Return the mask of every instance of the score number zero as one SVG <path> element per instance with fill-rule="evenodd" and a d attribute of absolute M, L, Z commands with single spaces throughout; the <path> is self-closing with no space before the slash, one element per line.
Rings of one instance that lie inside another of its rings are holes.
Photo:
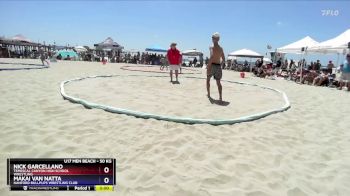
<path fill-rule="evenodd" d="M 109 168 L 108 167 L 104 167 L 103 171 L 105 172 L 103 173 L 107 173 L 105 174 L 109 173 Z M 104 178 L 104 183 L 108 184 L 109 182 L 109 178 L 107 177 Z"/>

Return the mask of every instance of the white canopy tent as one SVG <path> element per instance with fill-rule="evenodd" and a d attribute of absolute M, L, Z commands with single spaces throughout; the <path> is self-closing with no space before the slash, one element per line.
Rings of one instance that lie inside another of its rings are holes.
<path fill-rule="evenodd" d="M 272 63 L 272 60 L 270 58 L 264 57 L 263 60 L 264 63 Z"/>
<path fill-rule="evenodd" d="M 238 57 L 232 56 L 228 56 L 227 60 L 236 60 L 237 58 Z"/>
<path fill-rule="evenodd" d="M 230 56 L 237 57 L 246 57 L 251 59 L 252 58 L 263 58 L 263 55 L 260 54 L 254 51 L 247 49 L 243 49 L 239 50 L 229 53 L 229 58 Z M 252 71 L 252 67 L 251 60 L 250 61 L 250 71 Z"/>
<path fill-rule="evenodd" d="M 307 53 L 308 49 L 308 48 L 316 46 L 316 45 L 320 43 L 316 41 L 309 36 L 307 36 L 303 38 L 290 44 L 284 46 L 276 49 L 276 52 L 294 54 L 299 54 L 304 55 Z M 302 72 L 303 67 L 300 67 L 301 74 Z M 302 51 L 303 49 L 304 47 L 304 51 Z"/>
<path fill-rule="evenodd" d="M 125 48 L 116 42 L 110 37 L 106 38 L 103 42 L 96 44 L 93 45 L 95 46 L 97 50 L 118 50 L 120 51 Z"/>
<path fill-rule="evenodd" d="M 348 49 L 348 44 L 350 41 L 350 29 L 347 30 L 334 38 L 333 38 L 320 43 L 308 49 L 308 52 L 319 53 L 325 54 L 334 53 L 332 54 L 336 53 L 340 54 L 346 52 L 347 47 Z"/>
<path fill-rule="evenodd" d="M 85 47 L 81 46 L 78 46 L 74 47 L 74 50 L 77 52 L 87 52 L 87 49 Z"/>
<path fill-rule="evenodd" d="M 303 38 L 290 44 L 286 45 L 282 47 L 279 48 L 278 47 L 276 51 L 280 53 L 286 53 L 297 54 L 301 54 L 302 52 L 302 48 L 309 48 L 315 46 L 319 43 L 310 37 L 308 36 L 307 36 Z"/>
<path fill-rule="evenodd" d="M 240 50 L 239 50 L 229 53 L 228 57 L 229 56 L 243 57 L 254 58 L 261 58 L 264 56 L 254 51 L 247 49 L 242 49 Z"/>
<path fill-rule="evenodd" d="M 188 50 L 182 51 L 182 55 L 187 56 L 198 56 L 203 55 L 203 53 L 195 49 L 192 49 Z"/>

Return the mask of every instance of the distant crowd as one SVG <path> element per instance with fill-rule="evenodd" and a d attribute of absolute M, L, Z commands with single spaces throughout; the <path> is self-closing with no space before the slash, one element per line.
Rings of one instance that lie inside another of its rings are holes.
<path fill-rule="evenodd" d="M 348 66 L 350 62 L 350 54 L 347 54 L 345 62 L 337 69 L 332 61 L 329 61 L 326 66 L 322 66 L 319 60 L 315 62 L 312 61 L 308 64 L 304 58 L 296 63 L 292 58 L 289 62 L 286 58 L 283 62 L 282 59 L 277 60 L 276 65 L 271 62 L 264 62 L 263 59 L 259 59 L 252 65 L 246 61 L 242 63 L 238 63 L 237 60 L 229 61 L 226 66 L 224 64 L 223 69 L 239 71 L 252 71 L 254 75 L 258 77 L 265 78 L 276 79 L 277 77 L 281 77 L 285 79 L 297 82 L 303 84 L 307 84 L 317 86 L 335 87 L 341 89 L 345 86 L 349 86 L 348 90 L 350 90 L 350 66 Z"/>
<path fill-rule="evenodd" d="M 140 52 L 135 53 L 128 52 L 124 53 L 121 53 L 121 54 L 117 56 L 113 56 L 109 55 L 110 56 L 101 55 L 101 57 L 96 57 L 99 58 L 94 61 L 102 61 L 102 59 L 106 59 L 110 62 L 124 63 L 135 64 L 156 65 L 168 65 L 166 55 L 162 54 L 144 52 L 140 53 Z M 198 60 L 197 57 L 193 57 L 193 59 L 191 60 L 183 59 L 182 66 L 195 67 L 203 66 L 204 61 L 202 57 L 200 56 Z M 205 61 L 207 65 L 208 61 L 208 56 Z"/>
<path fill-rule="evenodd" d="M 162 54 L 153 53 L 143 52 L 142 54 L 139 52 L 135 53 L 137 54 L 125 53 L 122 55 L 120 55 L 117 62 L 122 63 L 142 64 L 153 65 L 162 65 L 162 62 L 164 62 L 165 56 Z"/>

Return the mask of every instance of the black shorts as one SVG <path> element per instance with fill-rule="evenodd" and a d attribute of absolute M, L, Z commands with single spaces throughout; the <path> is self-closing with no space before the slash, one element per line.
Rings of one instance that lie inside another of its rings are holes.
<path fill-rule="evenodd" d="M 215 80 L 221 80 L 222 76 L 222 69 L 220 64 L 216 64 L 212 63 L 211 68 L 211 72 L 208 76 L 210 79 L 213 76 Z"/>

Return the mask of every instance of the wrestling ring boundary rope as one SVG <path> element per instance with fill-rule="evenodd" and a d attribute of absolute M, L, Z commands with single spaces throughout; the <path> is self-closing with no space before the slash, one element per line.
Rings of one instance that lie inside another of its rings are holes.
<path fill-rule="evenodd" d="M 120 114 L 124 114 L 140 118 L 148 119 L 151 118 L 159 120 L 169 121 L 173 122 L 189 124 L 204 124 L 217 125 L 232 124 L 252 121 L 257 120 L 276 113 L 283 112 L 287 110 L 291 107 L 289 100 L 286 94 L 282 91 L 266 86 L 255 84 L 226 80 L 221 80 L 224 82 L 253 86 L 257 86 L 261 88 L 271 90 L 278 93 L 282 95 L 285 103 L 282 107 L 254 114 L 232 119 L 200 119 L 185 117 L 170 116 L 166 116 L 149 113 L 113 107 L 111 106 L 90 102 L 86 100 L 74 97 L 66 94 L 64 86 L 71 82 L 94 78 L 124 77 L 169 77 L 167 76 L 156 76 L 134 75 L 99 75 L 95 76 L 91 76 L 83 77 L 62 81 L 60 84 L 60 92 L 64 99 L 68 100 L 73 103 L 78 103 L 89 109 L 95 108 L 96 109 L 100 109 L 108 112 Z M 184 77 L 182 78 L 201 79 L 207 79 L 200 77 Z"/>
<path fill-rule="evenodd" d="M 49 66 L 45 65 L 32 64 L 28 63 L 10 63 L 0 62 L 0 64 L 6 64 L 18 66 L 18 65 L 35 66 L 37 67 L 28 67 L 12 68 L 0 68 L 0 71 L 9 71 L 24 70 L 41 69 L 49 68 Z"/>

